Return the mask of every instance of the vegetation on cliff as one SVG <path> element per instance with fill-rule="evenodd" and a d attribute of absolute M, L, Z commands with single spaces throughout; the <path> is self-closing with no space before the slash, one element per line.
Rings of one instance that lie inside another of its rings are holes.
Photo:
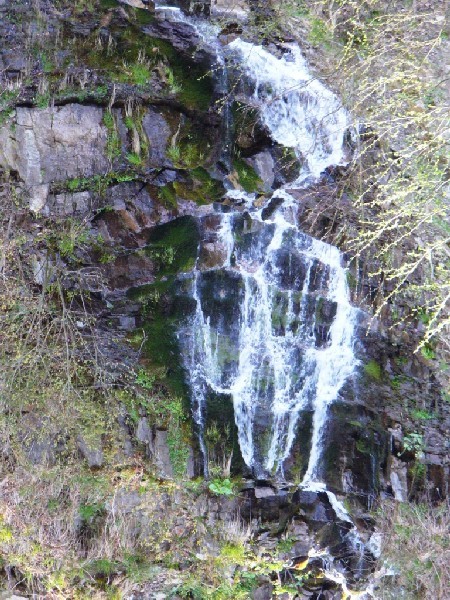
<path fill-rule="evenodd" d="M 311 58 L 321 73 L 338 91 L 345 105 L 351 112 L 358 138 L 349 142 L 353 149 L 353 158 L 342 177 L 340 194 L 336 198 L 335 210 L 339 226 L 330 231 L 330 238 L 373 267 L 368 275 L 376 281 L 378 289 L 376 315 L 385 314 L 387 307 L 395 323 L 413 318 L 424 325 L 420 348 L 434 347 L 438 341 L 442 354 L 448 352 L 450 289 L 449 274 L 449 168 L 448 75 L 445 68 L 450 54 L 448 22 L 444 2 L 429 4 L 425 2 L 384 2 L 380 0 L 368 0 L 364 2 L 319 0 L 273 3 L 273 8 L 288 32 L 294 36 L 305 35 L 310 47 Z M 341 199 L 350 200 L 355 222 L 348 223 Z"/>
<path fill-rule="evenodd" d="M 47 182 L 40 166 L 38 187 L 46 186 L 49 212 L 30 211 L 31 184 L 15 169 L 2 171 L 0 193 L 0 471 L 0 566 L 2 585 L 22 593 L 51 598 L 121 598 L 140 591 L 151 596 L 164 590 L 168 597 L 225 599 L 278 596 L 291 597 L 320 590 L 324 569 L 304 558 L 313 542 L 301 524 L 283 518 L 249 526 L 241 517 L 240 481 L 229 480 L 230 433 L 213 421 L 208 432 L 214 479 L 209 483 L 193 478 L 195 442 L 174 347 L 172 282 L 178 272 L 190 269 L 196 259 L 197 233 L 186 213 L 222 197 L 221 128 L 210 65 L 189 46 L 181 50 L 155 34 L 153 13 L 108 0 L 44 0 L 7 7 L 0 1 L 1 56 L 0 123 L 15 140 L 19 127 L 16 110 L 45 110 L 73 105 L 99 110 L 97 144 L 88 159 L 99 168 L 65 175 L 70 165 L 61 164 Z M 405 459 L 406 493 L 428 506 L 382 506 L 382 515 L 362 513 L 361 520 L 376 520 L 385 540 L 383 552 L 396 573 L 381 578 L 383 598 L 445 598 L 448 587 L 447 511 L 430 506 L 440 493 L 430 486 L 442 476 L 442 464 L 421 464 L 429 439 L 443 431 L 449 410 L 448 365 L 449 286 L 448 163 L 448 25 L 440 3 L 334 0 L 254 2 L 245 31 L 267 42 L 299 37 L 318 72 L 335 88 L 355 118 L 358 135 L 347 140 L 354 154 L 347 168 L 331 174 L 338 188 L 330 203 L 312 205 L 312 231 L 323 212 L 325 226 L 319 233 L 357 257 L 351 272 L 356 289 L 371 289 L 377 315 L 392 328 L 395 345 L 384 365 L 371 357 L 362 368 L 366 388 L 379 388 L 396 399 L 387 422 L 405 414 L 405 436 L 394 444 L 397 459 Z M 262 181 L 238 149 L 232 159 L 233 179 L 246 191 L 260 193 Z M 372 430 L 369 445 L 360 421 L 350 423 L 357 456 L 367 458 L 377 439 Z M 418 344 L 425 381 L 413 381 L 407 356 Z M 433 406 L 424 402 L 434 385 L 430 367 L 437 373 L 443 393 Z M 242 137 L 256 135 L 256 116 L 248 124 L 235 133 Z M 59 157 L 53 145 L 47 170 Z M 366 304 L 369 293 L 357 299 Z"/>

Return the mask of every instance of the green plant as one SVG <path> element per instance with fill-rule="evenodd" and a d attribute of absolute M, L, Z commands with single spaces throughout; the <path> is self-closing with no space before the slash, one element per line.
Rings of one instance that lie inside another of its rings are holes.
<path fill-rule="evenodd" d="M 172 184 L 167 184 L 167 185 L 160 187 L 158 191 L 158 197 L 162 204 L 166 206 L 173 207 L 177 207 L 177 200 L 175 191 Z"/>
<path fill-rule="evenodd" d="M 118 563 L 109 559 L 104 558 L 100 558 L 88 562 L 83 566 L 86 572 L 96 577 L 101 576 L 108 578 L 116 572 L 118 567 Z"/>
<path fill-rule="evenodd" d="M 232 496 L 234 493 L 233 485 L 229 478 L 223 479 L 218 478 L 213 480 L 213 481 L 209 483 L 208 488 L 213 494 L 218 495 Z"/>
<path fill-rule="evenodd" d="M 45 52 L 42 52 L 40 58 L 42 66 L 44 73 L 49 73 L 53 71 L 55 67 L 54 66 L 51 60 Z"/>
<path fill-rule="evenodd" d="M 171 590 L 171 597 L 177 596 L 184 599 L 201 600 L 205 600 L 206 596 L 206 591 L 202 583 L 197 580 L 193 578 L 191 578 L 184 582 L 180 585 L 175 587 Z"/>
<path fill-rule="evenodd" d="M 110 111 L 106 111 L 103 116 L 103 123 L 107 130 L 107 134 L 106 153 L 109 160 L 111 161 L 119 157 L 121 153 L 121 143 L 119 135 L 117 129 L 115 120 L 113 115 Z"/>
<path fill-rule="evenodd" d="M 253 168 L 242 159 L 238 157 L 233 159 L 233 167 L 237 174 L 239 182 L 242 187 L 246 192 L 250 193 L 255 192 L 261 187 L 262 183 L 261 179 L 258 176 Z"/>
<path fill-rule="evenodd" d="M 364 366 L 364 372 L 371 378 L 377 381 L 381 381 L 382 377 L 382 372 L 381 367 L 375 360 L 371 360 L 366 364 Z"/>
<path fill-rule="evenodd" d="M 434 414 L 433 414 L 426 410 L 422 409 L 415 409 L 411 411 L 411 414 L 412 418 L 419 420 L 430 420 L 434 418 Z"/>
<path fill-rule="evenodd" d="M 47 92 L 39 93 L 36 95 L 35 102 L 37 107 L 43 109 L 48 107 L 50 102 L 51 95 L 49 91 L 45 91 Z"/>
<path fill-rule="evenodd" d="M 293 547 L 295 543 L 294 540 L 288 537 L 285 537 L 279 541 L 278 546 L 278 550 L 281 552 L 289 552 Z"/>
<path fill-rule="evenodd" d="M 176 94 L 180 93 L 182 91 L 182 87 L 178 82 L 177 84 L 176 79 L 173 71 L 169 66 L 165 66 L 165 75 L 167 83 L 168 86 L 171 93 Z"/>
<path fill-rule="evenodd" d="M 135 382 L 142 387 L 147 390 L 152 390 L 156 379 L 155 375 L 149 373 L 142 369 L 139 370 L 135 379 Z"/>
<path fill-rule="evenodd" d="M 91 522 L 97 517 L 103 514 L 105 508 L 103 504 L 96 502 L 97 503 L 85 504 L 80 504 L 78 511 L 81 519 L 86 522 Z"/>
<path fill-rule="evenodd" d="M 245 548 L 243 544 L 229 543 L 225 543 L 220 552 L 220 557 L 228 562 L 231 562 L 237 564 L 244 564 L 246 561 L 246 553 Z"/>
<path fill-rule="evenodd" d="M 124 568 L 129 578 L 136 583 L 141 583 L 147 581 L 157 573 L 158 569 L 148 561 L 145 555 L 142 554 L 125 552 L 122 562 L 121 567 Z"/>
<path fill-rule="evenodd" d="M 435 352 L 429 343 L 425 343 L 420 349 L 422 356 L 429 360 L 433 360 L 437 357 Z"/>
<path fill-rule="evenodd" d="M 138 167 L 142 166 L 143 162 L 143 160 L 139 154 L 133 152 L 132 153 L 128 153 L 126 157 L 129 163 L 137 167 Z"/>
<path fill-rule="evenodd" d="M 71 260 L 76 259 L 76 250 L 79 249 L 88 243 L 89 239 L 89 233 L 84 223 L 80 223 L 73 219 L 68 219 L 65 223 L 58 235 L 55 234 L 56 247 L 63 258 Z"/>
<path fill-rule="evenodd" d="M 140 86 L 144 86 L 150 82 L 151 77 L 151 73 L 149 65 L 145 63 L 140 62 L 136 62 L 129 64 L 125 62 L 123 64 L 123 69 L 120 75 L 120 80 L 126 82 L 134 84 Z"/>
<path fill-rule="evenodd" d="M 423 435 L 417 432 L 412 432 L 405 435 L 403 439 L 403 443 L 404 451 L 413 452 L 418 459 L 423 455 L 424 447 L 424 440 Z"/>
<path fill-rule="evenodd" d="M 2 544 L 6 544 L 12 541 L 13 539 L 13 534 L 12 530 L 10 526 L 4 523 L 4 521 L 3 517 L 0 517 L 0 545 Z"/>
<path fill-rule="evenodd" d="M 19 94 L 19 90 L 5 90 L 0 92 L 0 126 L 2 126 L 13 116 L 15 109 L 15 103 L 17 99 Z"/>
<path fill-rule="evenodd" d="M 181 157 L 181 149 L 179 145 L 173 144 L 167 149 L 166 153 L 167 157 L 173 162 L 175 166 L 180 163 Z"/>
<path fill-rule="evenodd" d="M 102 264 L 109 264 L 113 263 L 116 259 L 116 258 L 115 254 L 111 252 L 107 252 L 103 251 L 100 256 L 98 261 Z"/>
<path fill-rule="evenodd" d="M 322 45 L 329 46 L 332 39 L 332 36 L 327 24 L 323 19 L 316 17 L 310 17 L 310 29 L 308 35 L 308 40 L 311 44 L 316 45 Z"/>

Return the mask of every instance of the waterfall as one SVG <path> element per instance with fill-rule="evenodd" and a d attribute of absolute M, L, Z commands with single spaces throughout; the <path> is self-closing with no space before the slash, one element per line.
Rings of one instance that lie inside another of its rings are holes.
<path fill-rule="evenodd" d="M 191 341 L 183 353 L 195 405 L 196 422 L 202 427 L 207 393 L 212 392 L 232 397 L 241 451 L 245 462 L 260 477 L 281 472 L 295 439 L 297 422 L 301 411 L 307 409 L 314 411 L 310 457 L 304 484 L 317 483 L 320 479 L 321 442 L 329 404 L 335 400 L 341 387 L 354 369 L 355 361 L 352 345 L 357 310 L 349 303 L 345 269 L 341 263 L 341 255 L 336 248 L 305 235 L 286 219 L 295 200 L 284 191 L 284 203 L 271 219 L 264 221 L 261 216 L 262 210 L 248 207 L 255 233 L 242 233 L 242 216 L 231 213 L 222 215 L 217 242 L 224 250 L 222 263 L 212 270 L 227 273 L 240 281 L 240 295 L 236 298 L 239 334 L 230 330 L 230 323 L 220 320 L 212 323 L 213 314 L 202 296 L 202 282 L 207 272 L 195 270 L 192 294 L 196 302 L 196 314 L 184 328 L 179 339 Z M 237 358 L 224 370 L 220 347 L 226 338 Z M 316 321 L 324 302 L 335 316 L 320 329 Z M 256 419 L 264 416 L 270 426 L 268 432 L 257 431 Z M 240 237 L 252 236 L 252 244 L 235 242 Z M 219 294 L 227 294 L 227 290 L 213 290 Z"/>
<path fill-rule="evenodd" d="M 337 248 L 310 237 L 298 229 L 295 217 L 296 201 L 287 189 L 278 189 L 272 196 L 279 206 L 268 218 L 254 195 L 236 190 L 228 191 L 229 198 L 244 204 L 244 211 L 227 213 L 216 211 L 218 225 L 214 244 L 220 255 L 213 267 L 202 265 L 200 258 L 190 278 L 190 294 L 196 309 L 179 330 L 179 340 L 191 395 L 193 415 L 200 431 L 200 442 L 207 470 L 207 450 L 204 437 L 209 398 L 213 396 L 232 402 L 240 449 L 244 461 L 256 477 L 283 476 L 283 467 L 295 443 L 299 420 L 305 411 L 313 414 L 309 458 L 302 485 L 311 489 L 326 489 L 322 480 L 321 461 L 328 410 L 356 365 L 353 342 L 357 311 L 349 302 L 346 271 Z M 343 140 L 348 118 L 335 95 L 310 73 L 298 45 L 287 43 L 277 57 L 260 46 L 236 39 L 222 49 L 217 42 L 217 29 L 204 21 L 184 16 L 179 9 L 157 6 L 163 17 L 190 23 L 203 43 L 213 50 L 218 67 L 226 69 L 225 54 L 251 89 L 247 102 L 256 107 L 273 140 L 294 150 L 302 165 L 300 176 L 289 188 L 304 188 L 316 181 L 327 166 L 344 163 Z"/>
<path fill-rule="evenodd" d="M 299 159 L 303 160 L 303 170 L 297 185 L 309 176 L 311 181 L 317 179 L 327 166 L 343 163 L 343 135 L 347 127 L 347 116 L 336 96 L 309 72 L 306 62 L 298 46 L 293 44 L 285 45 L 285 53 L 279 59 L 261 47 L 236 38 L 228 47 L 238 54 L 242 71 L 253 84 L 254 90 L 251 100 L 260 110 L 261 117 L 271 134 L 272 139 L 284 146 L 294 148 Z"/>

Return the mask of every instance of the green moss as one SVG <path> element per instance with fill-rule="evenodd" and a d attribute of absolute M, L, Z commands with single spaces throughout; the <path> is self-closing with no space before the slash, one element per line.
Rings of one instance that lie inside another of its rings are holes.
<path fill-rule="evenodd" d="M 155 228 L 151 233 L 148 240 L 149 244 L 146 250 L 149 255 L 154 256 L 158 253 L 161 258 L 159 266 L 159 275 L 162 276 L 172 275 L 180 272 L 189 271 L 193 266 L 196 259 L 199 238 L 199 234 L 196 222 L 192 217 L 185 216 Z"/>
<path fill-rule="evenodd" d="M 358 452 L 359 452 L 363 454 L 371 454 L 371 448 L 370 443 L 365 439 L 361 438 L 356 441 L 356 442 L 355 446 Z"/>
<path fill-rule="evenodd" d="M 207 204 L 219 200 L 223 195 L 225 191 L 221 183 L 211 178 L 205 170 L 199 167 L 189 172 L 190 176 L 188 180 L 184 182 L 177 181 L 172 184 L 172 188 L 177 196 L 185 200 L 190 200 L 199 205 Z"/>
<path fill-rule="evenodd" d="M 111 161 L 119 157 L 121 153 L 121 144 L 114 117 L 110 111 L 106 111 L 103 116 L 103 123 L 107 130 L 107 139 L 106 152 L 107 156 Z"/>
<path fill-rule="evenodd" d="M 150 85 L 152 75 L 151 71 L 153 67 L 162 64 L 166 66 L 162 79 L 166 84 L 168 92 L 177 96 L 181 103 L 186 107 L 203 111 L 208 109 L 211 103 L 214 88 L 211 74 L 207 68 L 195 63 L 188 57 L 180 53 L 167 41 L 149 36 L 140 30 L 140 26 L 149 23 L 154 19 L 149 11 L 136 9 L 130 9 L 126 7 L 137 26 L 132 25 L 124 29 L 112 25 L 110 29 L 116 45 L 113 51 L 103 48 L 99 48 L 96 44 L 96 36 L 93 35 L 73 53 L 79 57 L 80 63 L 105 73 L 111 81 L 127 83 L 141 87 Z"/>
<path fill-rule="evenodd" d="M 426 410 L 422 409 L 415 409 L 411 411 L 411 415 L 413 419 L 418 420 L 430 420 L 436 417 L 435 416 L 435 415 Z"/>
<path fill-rule="evenodd" d="M 142 302 L 143 326 L 146 336 L 142 347 L 144 356 L 152 366 L 166 369 L 161 380 L 173 393 L 182 397 L 186 396 L 183 370 L 179 356 L 179 351 L 176 333 L 184 309 L 177 304 L 177 294 L 175 277 L 177 273 L 187 271 L 192 268 L 196 260 L 199 235 L 195 220 L 190 217 L 182 217 L 171 222 L 154 228 L 149 237 L 149 244 L 145 252 L 156 261 L 159 280 L 153 284 L 130 290 L 129 297 Z"/>
<path fill-rule="evenodd" d="M 376 381 L 381 381 L 382 377 L 382 370 L 380 365 L 374 360 L 370 360 L 365 366 L 364 364 L 364 371 L 367 376 Z"/>
<path fill-rule="evenodd" d="M 197 185 L 198 194 L 202 197 L 202 202 L 210 202 L 218 200 L 222 197 L 225 192 L 222 182 L 219 181 L 211 177 L 204 167 L 199 166 L 198 168 L 192 169 L 190 173 L 195 185 Z"/>
<path fill-rule="evenodd" d="M 135 8 L 133 11 L 135 20 L 139 25 L 143 26 L 148 25 L 154 22 L 155 18 L 151 11 L 147 9 Z"/>
<path fill-rule="evenodd" d="M 136 62 L 129 64 L 124 64 L 122 69 L 118 76 L 118 80 L 125 83 L 129 83 L 134 84 L 140 86 L 144 86 L 149 83 L 151 76 L 151 72 L 149 66 L 146 64 Z"/>
<path fill-rule="evenodd" d="M 177 208 L 177 202 L 176 193 L 173 185 L 174 184 L 170 183 L 166 185 L 159 188 L 158 193 L 158 197 L 161 202 L 165 206 L 169 208 Z"/>
<path fill-rule="evenodd" d="M 263 183 L 256 173 L 255 170 L 242 159 L 240 158 L 234 158 L 233 161 L 233 167 L 237 174 L 239 183 L 243 188 L 246 192 L 250 193 L 258 191 Z"/>
<path fill-rule="evenodd" d="M 220 558 L 224 560 L 224 562 L 234 564 L 245 564 L 246 560 L 245 551 L 243 544 L 231 543 L 226 543 L 222 548 L 220 554 Z"/>

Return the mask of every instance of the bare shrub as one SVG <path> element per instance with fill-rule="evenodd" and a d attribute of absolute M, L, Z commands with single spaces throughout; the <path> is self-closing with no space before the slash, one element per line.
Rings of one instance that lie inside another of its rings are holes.
<path fill-rule="evenodd" d="M 450 521 L 450 508 L 447 503 L 434 507 L 423 504 L 417 505 L 389 502 L 385 502 L 379 515 L 378 523 L 383 537 L 382 554 L 388 566 L 393 568 L 396 573 L 395 578 L 384 578 L 378 597 L 384 599 L 395 599 L 402 598 L 426 600 L 447 600 L 450 587 L 450 543 L 449 539 Z"/>

